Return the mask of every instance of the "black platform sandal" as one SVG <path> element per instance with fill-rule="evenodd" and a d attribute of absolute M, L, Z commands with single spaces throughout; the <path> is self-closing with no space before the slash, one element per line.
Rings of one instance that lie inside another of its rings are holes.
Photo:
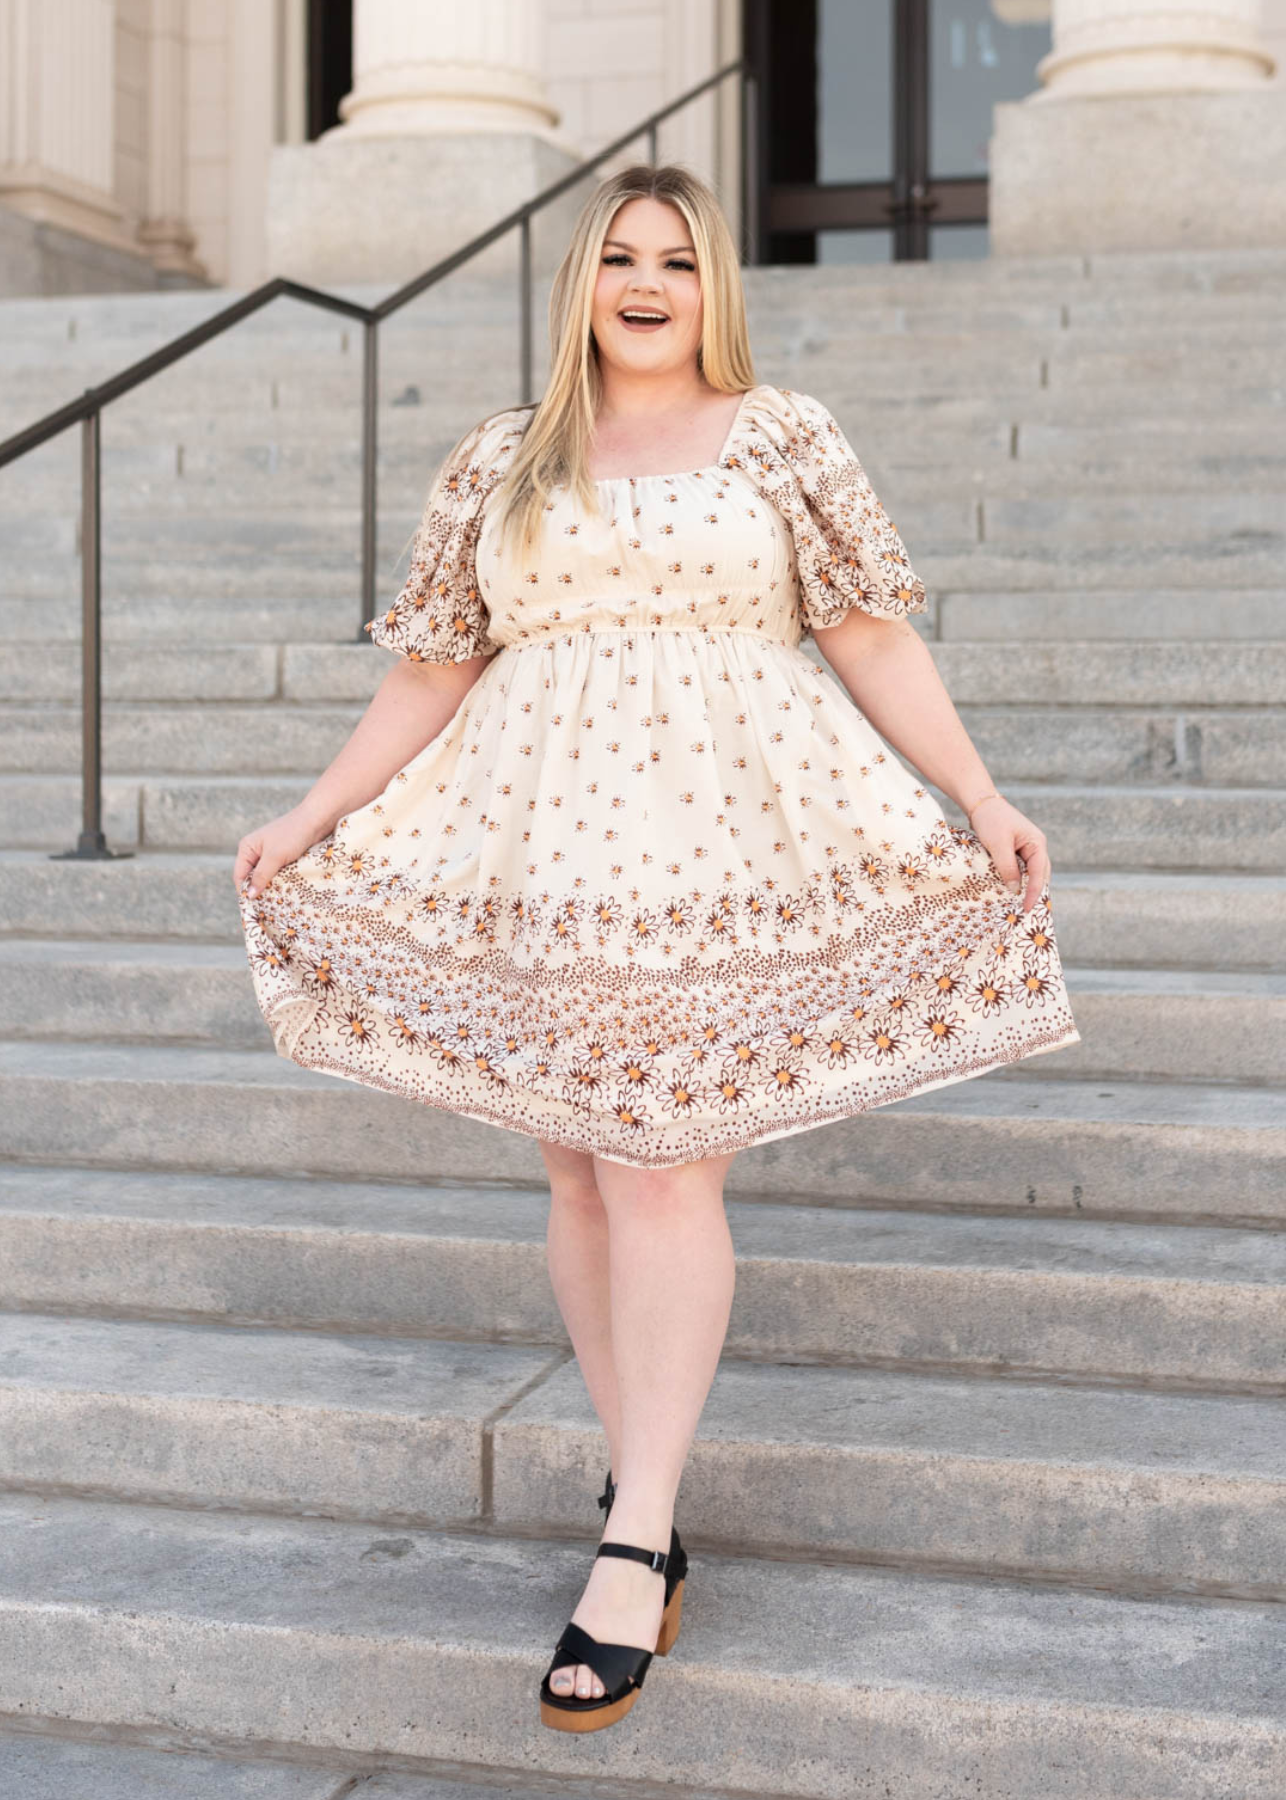
<path fill-rule="evenodd" d="M 678 1635 L 688 1558 L 680 1547 L 677 1558 L 669 1554 L 611 1541 L 600 1544 L 595 1555 L 621 1557 L 642 1562 L 665 1576 L 665 1605 L 654 1651 L 648 1651 L 637 1646 L 602 1643 L 572 1621 L 565 1627 L 540 1687 L 540 1714 L 542 1723 L 564 1731 L 585 1732 L 607 1727 L 622 1718 L 636 1702 L 653 1655 L 667 1655 Z M 605 1694 L 594 1699 L 555 1694 L 550 1679 L 558 1669 L 579 1664 L 592 1668 L 604 1685 Z"/>

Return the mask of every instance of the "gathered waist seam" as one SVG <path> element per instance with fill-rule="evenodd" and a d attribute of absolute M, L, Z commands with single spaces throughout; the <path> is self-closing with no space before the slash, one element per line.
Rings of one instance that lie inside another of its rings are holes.
<path fill-rule="evenodd" d="M 640 623 L 623 625 L 596 625 L 576 627 L 563 631 L 543 632 L 525 641 L 511 644 L 501 644 L 501 650 L 522 651 L 546 646 L 550 643 L 597 635 L 625 635 L 665 633 L 691 635 L 709 638 L 744 636 L 759 642 L 787 648 L 794 648 L 797 640 L 778 637 L 738 626 L 708 626 Z"/>

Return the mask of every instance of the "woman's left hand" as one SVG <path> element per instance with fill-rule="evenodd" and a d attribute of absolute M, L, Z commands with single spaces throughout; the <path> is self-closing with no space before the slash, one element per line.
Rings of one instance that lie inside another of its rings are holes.
<path fill-rule="evenodd" d="M 1046 837 L 1028 818 L 1001 795 L 991 795 L 974 807 L 971 828 L 986 848 L 1006 885 L 1016 894 L 1021 890 L 1023 912 L 1031 910 L 1050 876 L 1051 866 L 1046 847 Z M 1019 867 L 1019 856 L 1025 868 L 1025 891 L 1023 887 L 1024 870 Z"/>

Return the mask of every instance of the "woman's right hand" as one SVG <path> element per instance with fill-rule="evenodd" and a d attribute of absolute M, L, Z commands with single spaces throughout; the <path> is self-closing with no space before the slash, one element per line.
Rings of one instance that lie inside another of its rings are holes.
<path fill-rule="evenodd" d="M 247 834 L 239 842 L 234 868 L 234 883 L 239 893 L 247 879 L 249 896 L 256 899 L 280 868 L 295 860 L 326 835 L 326 828 L 318 829 L 316 818 L 306 816 L 301 805 Z"/>

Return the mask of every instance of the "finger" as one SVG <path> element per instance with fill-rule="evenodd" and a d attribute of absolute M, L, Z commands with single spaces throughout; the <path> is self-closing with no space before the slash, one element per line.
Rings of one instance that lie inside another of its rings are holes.
<path fill-rule="evenodd" d="M 1026 875 L 1025 890 L 1023 897 L 1023 911 L 1029 912 L 1038 899 L 1049 873 L 1049 860 L 1043 836 L 1037 836 L 1020 846 Z"/>
<path fill-rule="evenodd" d="M 1035 905 L 1040 893 L 1040 884 L 1034 872 L 1029 870 L 1027 881 L 1022 900 L 1022 907 L 1024 914 L 1029 913 Z"/>
<path fill-rule="evenodd" d="M 1021 888 L 1021 871 L 1018 864 L 1015 846 L 1012 841 L 1002 848 L 991 852 L 992 859 L 1002 880 L 1011 893 L 1016 894 Z"/>
<path fill-rule="evenodd" d="M 258 896 L 271 878 L 272 871 L 270 863 L 262 856 L 255 856 L 245 877 L 246 889 L 253 898 Z"/>

